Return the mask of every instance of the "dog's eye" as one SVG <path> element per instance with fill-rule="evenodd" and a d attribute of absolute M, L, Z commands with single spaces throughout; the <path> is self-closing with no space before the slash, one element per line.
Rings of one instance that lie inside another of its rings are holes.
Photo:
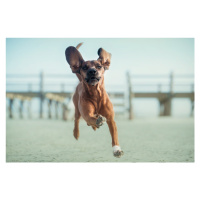
<path fill-rule="evenodd" d="M 100 69 L 103 67 L 99 65 L 98 64 L 97 68 Z"/>
<path fill-rule="evenodd" d="M 81 68 L 84 70 L 87 70 L 88 68 L 89 67 L 85 66 Z"/>

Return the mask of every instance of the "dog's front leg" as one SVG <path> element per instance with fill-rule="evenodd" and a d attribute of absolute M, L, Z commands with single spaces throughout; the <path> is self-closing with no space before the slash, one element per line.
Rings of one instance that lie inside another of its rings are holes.
<path fill-rule="evenodd" d="M 106 121 L 107 123 L 109 128 L 112 140 L 113 155 L 116 157 L 120 157 L 124 154 L 120 147 L 118 139 L 118 133 L 116 124 L 114 120 L 114 113 L 113 106 L 107 95 L 106 102 L 105 100 L 106 104 L 103 105 L 100 111 L 100 115 L 101 113 L 104 117 L 105 115 Z"/>
<path fill-rule="evenodd" d="M 109 118 L 108 117 L 107 122 L 110 132 L 112 139 L 113 155 L 116 157 L 120 157 L 124 154 L 119 145 L 118 136 L 117 127 L 115 122 L 113 118 Z"/>
<path fill-rule="evenodd" d="M 79 110 L 81 114 L 81 115 L 85 121 L 86 121 L 88 125 L 93 127 L 93 129 L 98 128 L 102 125 L 103 125 L 103 123 L 107 120 L 102 116 L 100 115 L 95 113 L 95 107 L 89 102 L 85 102 L 81 104 L 80 103 Z"/>
<path fill-rule="evenodd" d="M 119 146 L 118 135 L 116 124 L 114 120 L 115 119 L 108 119 L 107 122 L 110 132 L 112 139 L 112 146 Z"/>

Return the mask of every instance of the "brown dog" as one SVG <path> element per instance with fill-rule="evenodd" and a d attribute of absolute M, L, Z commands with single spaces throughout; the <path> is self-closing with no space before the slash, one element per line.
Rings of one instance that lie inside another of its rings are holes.
<path fill-rule="evenodd" d="M 71 46 L 66 49 L 65 53 L 67 62 L 68 62 L 71 68 L 72 72 L 76 74 L 80 82 L 76 88 L 75 93 L 73 97 L 73 101 L 75 106 L 75 117 L 74 136 L 78 141 L 79 135 L 79 120 L 81 116 L 87 123 L 87 125 L 91 126 L 95 130 L 101 126 L 106 121 L 109 127 L 112 139 L 113 155 L 119 157 L 124 154 L 119 145 L 118 138 L 118 134 L 116 124 L 114 120 L 114 113 L 113 106 L 110 100 L 108 95 L 105 90 L 104 83 L 104 72 L 109 69 L 110 64 L 111 54 L 107 52 L 101 48 L 98 51 L 99 58 L 96 60 L 88 61 L 84 61 L 80 53 L 77 49 L 83 44 L 79 43 L 76 48 Z"/>

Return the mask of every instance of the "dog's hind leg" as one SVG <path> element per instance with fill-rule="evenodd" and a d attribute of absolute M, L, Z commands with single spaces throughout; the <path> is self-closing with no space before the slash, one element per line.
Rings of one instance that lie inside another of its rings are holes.
<path fill-rule="evenodd" d="M 79 136 L 79 126 L 80 114 L 78 110 L 78 109 L 75 108 L 75 116 L 74 127 L 73 134 L 76 140 L 78 140 Z"/>

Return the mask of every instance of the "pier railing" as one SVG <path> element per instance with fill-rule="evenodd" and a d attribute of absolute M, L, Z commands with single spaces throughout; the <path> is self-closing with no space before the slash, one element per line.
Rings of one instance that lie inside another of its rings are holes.
<path fill-rule="evenodd" d="M 77 78 L 75 76 L 66 74 L 46 74 L 42 72 L 39 74 L 6 74 L 7 79 L 6 86 L 6 95 L 8 102 L 9 118 L 14 118 L 13 107 L 15 100 L 19 100 L 19 114 L 20 118 L 23 118 L 24 102 L 28 102 L 28 110 L 27 108 L 29 119 L 32 115 L 31 110 L 31 100 L 34 98 L 38 98 L 40 101 L 39 118 L 44 118 L 44 104 L 47 103 L 48 111 L 48 119 L 53 117 L 52 111 L 54 106 L 55 113 L 54 114 L 55 118 L 58 118 L 58 108 L 62 107 L 62 116 L 63 120 L 68 120 L 68 115 L 70 110 L 69 105 L 78 82 Z M 112 99 L 119 99 L 123 101 L 114 102 L 114 107 L 121 107 L 125 108 L 125 104 L 124 102 L 125 96 L 124 92 L 116 91 L 109 91 L 108 93 Z"/>
<path fill-rule="evenodd" d="M 46 74 L 42 72 L 39 74 L 7 74 L 6 92 L 6 96 L 9 103 L 9 117 L 13 119 L 13 104 L 16 99 L 20 101 L 19 108 L 19 116 L 23 119 L 23 105 L 26 100 L 28 103 L 28 115 L 31 119 L 31 100 L 34 98 L 40 98 L 39 118 L 44 118 L 44 102 L 47 102 L 48 108 L 48 118 L 52 118 L 52 107 L 54 104 L 55 116 L 58 119 L 58 107 L 62 107 L 62 117 L 64 120 L 68 120 L 69 107 L 75 88 L 78 82 L 75 76 L 66 74 Z M 193 113 L 194 107 L 194 76 L 186 74 L 184 75 L 170 73 L 169 75 L 138 75 L 127 72 L 126 76 L 127 82 L 125 91 L 110 90 L 108 93 L 114 105 L 114 108 L 121 108 L 121 113 L 124 113 L 128 111 L 129 119 L 134 119 L 134 113 L 133 102 L 135 98 L 156 98 L 159 102 L 160 107 L 159 116 L 171 116 L 172 98 L 187 98 L 191 100 L 191 114 Z M 128 105 L 125 103 L 128 102 Z M 119 100 L 121 101 L 114 101 Z"/>
<path fill-rule="evenodd" d="M 194 75 L 184 74 L 180 75 L 180 74 L 175 75 L 174 73 L 170 73 L 169 75 L 133 75 L 129 72 L 127 72 L 128 92 L 128 100 L 129 104 L 128 109 L 129 115 L 129 119 L 133 119 L 134 117 L 134 112 L 132 100 L 135 98 L 156 98 L 159 102 L 160 106 L 160 110 L 159 115 L 162 116 L 169 116 L 171 115 L 172 101 L 173 98 L 189 98 L 191 101 L 191 115 L 192 115 L 194 108 Z M 149 90 L 150 87 L 153 87 L 154 89 Z M 150 84 L 149 80 L 151 80 Z M 136 88 L 140 88 L 139 90 Z"/>

